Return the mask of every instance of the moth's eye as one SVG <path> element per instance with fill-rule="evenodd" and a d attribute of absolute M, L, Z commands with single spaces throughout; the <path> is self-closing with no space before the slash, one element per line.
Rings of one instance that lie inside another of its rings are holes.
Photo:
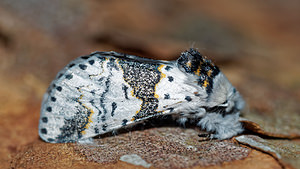
<path fill-rule="evenodd" d="M 227 107 L 228 105 L 228 101 L 227 100 L 218 106 L 222 107 Z"/>

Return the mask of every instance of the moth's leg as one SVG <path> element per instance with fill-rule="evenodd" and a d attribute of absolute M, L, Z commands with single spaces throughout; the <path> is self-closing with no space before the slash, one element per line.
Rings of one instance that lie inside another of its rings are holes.
<path fill-rule="evenodd" d="M 188 120 L 188 116 L 186 114 L 180 113 L 180 114 L 177 120 L 176 121 L 178 124 L 179 122 L 179 125 L 185 128 L 185 125 Z"/>
<path fill-rule="evenodd" d="M 177 117 L 177 124 L 178 122 L 181 126 L 185 127 L 185 125 L 188 120 L 193 123 L 194 122 L 205 115 L 206 111 L 204 108 L 199 108 L 196 112 L 192 112 L 186 113 L 188 112 L 183 113 L 179 113 L 179 117 Z"/>
<path fill-rule="evenodd" d="M 114 136 L 118 135 L 118 131 L 115 129 L 113 130 L 112 131 L 112 135 Z"/>
<path fill-rule="evenodd" d="M 203 108 L 199 108 L 195 114 L 194 118 L 197 119 L 201 118 L 206 114 L 206 110 Z"/>
<path fill-rule="evenodd" d="M 200 137 L 204 137 L 209 138 L 211 137 L 211 133 L 202 133 L 197 135 Z"/>
<path fill-rule="evenodd" d="M 243 130 L 242 126 L 238 119 L 239 119 L 239 112 L 232 114 L 228 114 L 224 116 L 222 114 L 216 113 L 208 113 L 196 124 L 199 126 L 209 132 L 214 132 L 214 134 L 211 134 L 211 137 L 214 138 L 221 139 L 219 140 L 230 138 L 242 132 Z"/>

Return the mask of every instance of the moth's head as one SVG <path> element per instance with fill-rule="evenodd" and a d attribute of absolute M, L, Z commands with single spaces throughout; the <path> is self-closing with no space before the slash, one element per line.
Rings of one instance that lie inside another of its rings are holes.
<path fill-rule="evenodd" d="M 240 111 L 244 106 L 244 102 L 238 91 L 235 89 L 219 69 L 212 61 L 203 56 L 195 49 L 192 48 L 187 51 L 181 53 L 181 56 L 177 60 L 177 65 L 179 69 L 183 72 L 187 73 L 188 76 L 193 78 L 187 83 L 192 83 L 194 82 L 205 91 L 205 95 L 207 100 L 206 105 L 210 108 L 214 108 L 219 106 L 224 111 L 228 113 L 234 111 Z"/>
<path fill-rule="evenodd" d="M 209 107 L 213 108 L 218 111 L 220 111 L 225 114 L 238 112 L 242 110 L 244 107 L 245 103 L 242 97 L 238 91 L 232 85 L 227 79 L 224 75 L 224 74 L 220 72 L 214 79 L 213 82 L 214 86 L 211 93 L 209 95 L 207 102 L 209 106 Z"/>

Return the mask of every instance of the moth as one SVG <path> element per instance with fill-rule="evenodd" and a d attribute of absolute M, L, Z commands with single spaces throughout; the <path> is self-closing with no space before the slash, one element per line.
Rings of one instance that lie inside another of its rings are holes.
<path fill-rule="evenodd" d="M 196 121 L 198 126 L 210 133 L 211 138 L 222 139 L 230 138 L 242 132 L 243 128 L 239 120 L 239 115 L 244 106 L 244 101 L 239 93 L 227 79 L 217 66 L 212 63 L 212 61 L 203 56 L 195 49 L 192 48 L 183 52 L 177 60 L 169 61 L 149 59 L 131 55 L 114 52 L 95 52 L 89 55 L 80 57 L 71 62 L 57 74 L 56 78 L 53 80 L 43 98 L 40 115 L 39 126 L 39 135 L 44 141 L 54 143 L 77 142 L 91 139 L 97 135 L 117 130 L 124 127 L 133 125 L 153 117 L 158 117 L 166 115 L 170 115 L 184 123 L 189 119 Z"/>

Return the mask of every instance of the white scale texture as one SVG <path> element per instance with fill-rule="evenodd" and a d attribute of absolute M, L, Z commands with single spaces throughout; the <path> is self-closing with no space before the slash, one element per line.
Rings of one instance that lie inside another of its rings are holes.
<path fill-rule="evenodd" d="M 44 96 L 41 109 L 41 115 L 39 125 L 39 134 L 42 139 L 48 142 L 56 143 L 61 142 L 72 142 L 89 139 L 100 134 L 119 129 L 125 126 L 131 125 L 154 116 L 171 114 L 178 118 L 181 122 L 185 123 L 187 118 L 199 121 L 198 126 L 212 133 L 211 137 L 221 139 L 229 138 L 243 131 L 241 124 L 238 121 L 239 113 L 244 105 L 244 101 L 240 95 L 221 72 L 208 60 L 204 58 L 194 49 L 190 49 L 189 51 L 183 52 L 180 58 L 174 61 L 161 61 L 142 58 L 135 56 L 122 54 L 114 52 L 96 52 L 88 56 L 81 57 L 68 64 L 63 70 L 58 73 L 56 77 L 50 85 L 47 92 Z M 211 75 L 213 71 L 208 70 L 201 74 L 192 68 L 197 68 L 202 71 L 205 68 L 209 69 L 209 65 L 211 69 L 215 69 L 215 74 Z M 137 79 L 133 79 L 134 85 L 129 83 L 130 77 L 138 73 Z M 140 89 L 145 89 L 151 94 L 141 96 Z M 201 76 L 207 78 L 206 82 L 199 80 Z M 151 88 L 147 87 L 148 83 L 153 83 Z M 202 62 L 207 62 L 206 67 L 203 66 Z M 149 106 L 142 107 L 143 102 Z M 130 68 L 136 69 L 132 73 Z M 141 116 L 136 116 L 139 111 Z M 140 113 L 145 110 L 145 114 Z M 199 64 L 194 67 L 193 64 Z M 155 105 L 158 107 L 149 107 Z M 151 69 L 148 68 L 150 64 Z M 149 79 L 142 79 L 146 77 Z"/>

